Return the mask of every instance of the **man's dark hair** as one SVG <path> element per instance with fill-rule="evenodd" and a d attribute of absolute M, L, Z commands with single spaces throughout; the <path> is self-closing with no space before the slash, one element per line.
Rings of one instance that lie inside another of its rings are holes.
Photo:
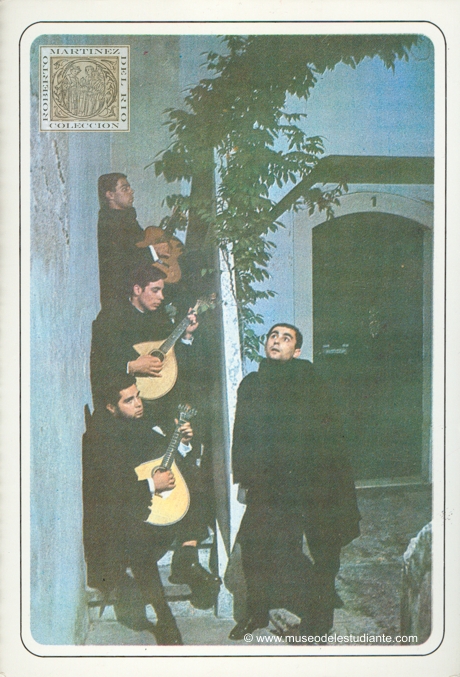
<path fill-rule="evenodd" d="M 301 349 L 303 342 L 303 338 L 302 334 L 299 329 L 295 326 L 289 323 L 282 322 L 278 322 L 272 326 L 266 335 L 267 339 L 276 327 L 283 327 L 288 328 L 294 331 L 296 340 L 295 349 Z"/>
<path fill-rule="evenodd" d="M 154 265 L 147 263 L 135 269 L 130 275 L 128 285 L 129 283 L 129 294 L 132 294 L 134 285 L 139 285 L 143 291 L 147 285 L 152 282 L 157 282 L 158 280 L 166 278 L 166 274 Z"/>
<path fill-rule="evenodd" d="M 99 202 L 101 207 L 107 205 L 107 201 L 106 192 L 108 191 L 115 192 L 117 184 L 119 179 L 123 178 L 127 178 L 125 174 L 116 172 L 117 173 L 112 173 L 101 175 L 98 180 L 98 194 Z"/>
<path fill-rule="evenodd" d="M 121 397 L 120 395 L 121 391 L 129 388 L 136 383 L 135 377 L 129 374 L 118 374 L 112 376 L 109 381 L 108 380 L 104 387 L 103 394 L 104 405 L 110 404 L 116 407 Z"/>

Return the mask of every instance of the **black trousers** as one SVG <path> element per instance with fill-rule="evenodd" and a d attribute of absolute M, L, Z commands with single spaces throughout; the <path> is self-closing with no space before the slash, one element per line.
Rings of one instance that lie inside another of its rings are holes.
<path fill-rule="evenodd" d="M 196 490 L 196 476 L 200 472 L 191 459 L 180 459 L 178 464 L 191 493 L 190 509 L 180 522 L 167 526 L 155 526 L 138 519 L 118 521 L 111 515 L 98 523 L 111 525 L 108 530 L 96 534 L 93 529 L 89 538 L 89 529 L 85 529 L 85 549 L 88 561 L 87 574 L 88 584 L 101 590 L 108 597 L 114 590 L 117 601 L 116 607 L 117 619 L 131 627 L 138 627 L 146 620 L 145 611 L 145 604 L 152 604 L 158 617 L 167 621 L 173 618 L 166 600 L 158 569 L 157 562 L 174 546 L 179 547 L 186 541 L 194 540 L 201 541 L 208 533 L 203 521 L 200 500 Z M 130 577 L 125 571 L 130 566 L 134 578 Z"/>
<path fill-rule="evenodd" d="M 136 522 L 129 531 L 125 538 L 126 558 L 142 596 L 136 606 L 136 595 L 131 595 L 130 605 L 136 618 L 146 610 L 141 611 L 141 606 L 150 603 L 154 608 L 158 618 L 167 621 L 173 617 L 166 600 L 158 569 L 157 563 L 173 546 L 180 548 L 183 542 L 194 540 L 200 541 L 207 535 L 207 531 L 204 527 L 201 510 L 201 505 L 196 492 L 196 475 L 199 469 L 192 463 L 187 464 L 187 459 L 180 459 L 178 464 L 190 491 L 191 498 L 188 512 L 180 522 L 166 526 L 158 526 L 143 522 Z M 125 573 L 121 571 L 121 580 L 126 582 Z M 128 590 L 133 587 L 129 583 Z"/>
<path fill-rule="evenodd" d="M 247 613 L 251 616 L 265 616 L 271 608 L 285 608 L 302 618 L 311 634 L 326 633 L 332 628 L 335 596 L 335 578 L 340 566 L 340 546 L 317 539 L 308 543 L 314 563 L 303 553 L 303 538 L 305 531 L 305 518 L 300 509 L 295 507 L 271 506 L 260 504 L 248 504 L 238 536 L 242 552 L 242 562 L 247 588 Z"/>

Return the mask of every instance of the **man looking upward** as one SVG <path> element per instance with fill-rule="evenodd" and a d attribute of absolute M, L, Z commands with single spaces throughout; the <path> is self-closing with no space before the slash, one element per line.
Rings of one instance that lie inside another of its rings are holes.
<path fill-rule="evenodd" d="M 330 397 L 311 363 L 300 359 L 302 336 L 297 327 L 287 323 L 278 323 L 267 334 L 265 354 L 258 371 L 248 374 L 239 386 L 232 448 L 234 481 L 246 490 L 246 509 L 237 538 L 241 546 L 243 568 L 247 586 L 247 615 L 231 630 L 230 639 L 238 640 L 269 623 L 269 609 L 283 607 L 301 617 L 300 631 L 306 635 L 322 634 L 332 629 L 334 608 L 338 603 L 334 583 L 340 564 L 340 549 L 359 534 L 358 524 L 360 517 L 357 507 L 354 484 L 347 459 L 340 425 Z M 305 535 L 313 562 L 302 553 Z"/>

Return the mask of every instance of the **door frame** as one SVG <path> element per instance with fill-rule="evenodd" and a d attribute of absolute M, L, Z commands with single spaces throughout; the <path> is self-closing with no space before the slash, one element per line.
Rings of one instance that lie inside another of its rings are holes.
<path fill-rule="evenodd" d="M 402 478 L 394 484 L 406 484 L 416 482 L 431 483 L 432 471 L 431 465 L 432 377 L 432 330 L 433 256 L 432 242 L 433 222 L 433 204 L 400 195 L 381 191 L 360 191 L 347 194 L 340 198 L 340 204 L 334 207 L 334 218 L 356 213 L 371 212 L 389 214 L 406 218 L 424 227 L 423 246 L 423 373 L 422 400 L 422 443 L 421 478 Z M 313 229 L 327 221 L 326 214 L 317 212 L 310 216 L 306 210 L 301 210 L 296 215 L 294 222 L 294 289 L 295 323 L 304 334 L 307 351 L 306 358 L 314 362 L 313 345 Z M 379 477 L 373 481 L 366 481 L 363 486 L 379 486 Z"/>

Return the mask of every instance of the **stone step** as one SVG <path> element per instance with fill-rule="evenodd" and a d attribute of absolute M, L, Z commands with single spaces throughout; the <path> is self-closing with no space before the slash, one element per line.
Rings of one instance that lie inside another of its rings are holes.
<path fill-rule="evenodd" d="M 169 582 L 170 569 L 173 552 L 170 549 L 158 563 L 158 567 L 161 579 L 168 602 L 173 603 L 187 602 L 191 596 L 191 590 L 189 586 L 185 584 L 173 584 Z M 107 601 L 104 609 L 102 610 L 103 596 L 97 589 L 86 587 L 88 609 L 91 621 L 113 621 L 117 619 L 113 610 L 113 604 L 115 599 L 112 594 Z M 213 542 L 211 535 L 206 541 L 201 544 L 198 551 L 200 564 L 209 570 L 209 562 L 210 554 Z M 187 603 L 186 607 L 180 608 L 181 615 L 186 615 L 183 611 L 191 605 Z M 215 613 L 212 609 L 210 613 Z M 147 606 L 147 610 L 151 607 Z"/>

